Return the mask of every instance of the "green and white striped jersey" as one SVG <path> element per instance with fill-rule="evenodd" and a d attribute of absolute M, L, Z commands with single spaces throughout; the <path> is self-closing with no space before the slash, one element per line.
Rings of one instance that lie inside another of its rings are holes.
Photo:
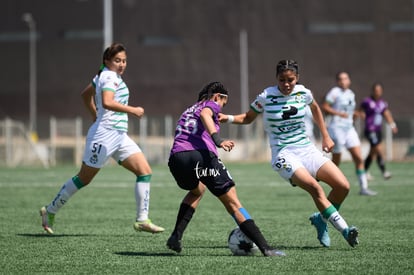
<path fill-rule="evenodd" d="M 291 94 L 284 96 L 279 90 L 277 86 L 269 87 L 265 89 L 262 93 L 258 95 L 254 102 L 250 106 L 256 113 L 263 113 L 263 117 L 264 127 L 268 135 L 271 148 L 278 152 L 283 148 L 287 146 L 305 146 L 310 144 L 310 141 L 306 133 L 305 123 L 304 121 L 306 105 L 312 104 L 313 96 L 310 90 L 301 85 L 297 84 Z"/>
<path fill-rule="evenodd" d="M 96 90 L 95 101 L 96 106 L 97 110 L 97 124 L 98 124 L 108 129 L 123 131 L 127 132 L 128 128 L 128 117 L 127 113 L 121 112 L 116 112 L 103 108 L 102 101 L 102 90 L 114 92 L 114 100 L 124 105 L 128 105 L 129 95 L 129 90 L 126 84 L 122 79 L 121 76 L 105 67 L 99 76 L 97 75 L 93 80 L 93 84 Z"/>
<path fill-rule="evenodd" d="M 339 116 L 330 116 L 327 118 L 328 124 L 328 128 L 335 128 L 337 127 L 346 130 L 350 130 L 353 126 L 353 119 L 354 111 L 356 106 L 355 95 L 352 90 L 348 89 L 344 90 L 339 87 L 333 87 L 327 94 L 325 100 L 329 103 L 331 107 L 337 111 L 344 112 L 348 114 L 348 118 L 344 118 Z"/>

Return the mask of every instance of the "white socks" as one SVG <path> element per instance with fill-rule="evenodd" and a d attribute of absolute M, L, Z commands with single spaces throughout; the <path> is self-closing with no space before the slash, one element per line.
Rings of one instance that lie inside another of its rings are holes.
<path fill-rule="evenodd" d="M 150 180 L 151 176 L 147 176 L 141 176 L 137 177 L 137 181 L 135 184 L 135 195 L 136 203 L 137 215 L 136 220 L 139 221 L 144 221 L 148 219 L 149 208 L 150 190 Z"/>
<path fill-rule="evenodd" d="M 336 212 L 332 213 L 328 220 L 338 231 L 342 233 L 344 230 L 348 228 L 348 226 L 346 222 L 339 213 L 337 210 Z"/>
<path fill-rule="evenodd" d="M 54 214 L 58 213 L 57 212 L 69 199 L 78 189 L 72 179 L 69 179 L 61 188 L 60 190 L 54 199 L 47 207 L 47 212 Z"/>
<path fill-rule="evenodd" d="M 367 175 L 365 171 L 366 170 L 357 170 L 357 175 L 359 182 L 361 190 L 366 190 L 368 187 Z"/>
<path fill-rule="evenodd" d="M 148 219 L 149 208 L 150 190 L 150 183 L 151 175 L 146 175 L 144 176 L 138 176 L 135 185 L 135 194 L 137 215 L 136 218 L 137 221 L 144 221 Z M 49 213 L 56 214 L 58 211 L 69 199 L 74 194 L 79 190 L 77 186 L 74 181 L 74 179 L 79 186 L 83 187 L 83 185 L 76 176 L 75 178 L 70 179 L 63 185 L 58 193 L 52 202 L 47 206 L 47 210 Z"/>

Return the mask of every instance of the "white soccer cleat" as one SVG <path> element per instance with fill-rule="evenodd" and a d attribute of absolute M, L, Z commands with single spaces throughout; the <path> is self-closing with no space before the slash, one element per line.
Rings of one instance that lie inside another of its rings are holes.
<path fill-rule="evenodd" d="M 137 231 L 142 231 L 152 233 L 160 233 L 164 231 L 165 231 L 165 229 L 152 223 L 150 219 L 148 219 L 144 221 L 138 221 L 134 223 L 134 229 Z"/>
<path fill-rule="evenodd" d="M 387 180 L 391 178 L 392 176 L 392 175 L 389 171 L 385 171 L 383 174 L 384 179 Z"/>
<path fill-rule="evenodd" d="M 362 189 L 359 194 L 365 196 L 373 196 L 377 195 L 377 192 L 369 189 L 368 188 L 366 189 Z"/>
<path fill-rule="evenodd" d="M 45 231 L 49 234 L 53 234 L 54 232 L 52 228 L 54 223 L 55 214 L 54 214 L 47 212 L 47 211 L 46 207 L 42 207 L 39 212 L 40 212 L 40 216 L 42 217 L 42 226 Z"/>

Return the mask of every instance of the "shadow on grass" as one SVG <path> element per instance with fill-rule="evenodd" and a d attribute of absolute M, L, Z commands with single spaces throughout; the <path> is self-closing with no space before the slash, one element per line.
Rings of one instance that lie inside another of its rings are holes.
<path fill-rule="evenodd" d="M 170 252 L 145 252 L 121 251 L 119 252 L 114 252 L 114 254 L 122 256 L 131 256 L 135 257 L 144 256 L 151 257 L 149 256 L 172 257 L 183 257 L 188 256 L 193 257 L 193 254 L 180 253 Z M 279 246 L 276 248 L 283 251 L 288 250 L 315 250 L 328 249 L 321 246 Z M 228 246 L 200 246 L 190 245 L 185 247 L 185 249 L 228 249 Z M 227 255 L 219 254 L 215 255 L 209 254 L 208 256 L 235 257 L 231 254 Z M 261 256 L 261 253 L 259 253 L 255 256 Z"/>
<path fill-rule="evenodd" d="M 197 254 L 175 253 L 177 252 L 161 252 L 157 253 L 153 252 L 137 252 L 127 251 L 123 251 L 121 252 L 114 252 L 114 254 L 122 256 L 132 256 L 137 257 L 141 256 L 152 257 L 156 256 L 159 257 L 187 257 L 202 256 L 198 254 Z M 204 257 L 209 256 L 218 257 L 216 256 L 224 257 L 228 256 L 233 257 L 233 255 L 229 254 L 230 255 L 216 254 L 209 254 L 207 255 L 202 255 Z"/>
<path fill-rule="evenodd" d="M 283 250 L 287 250 L 285 249 L 292 250 L 313 250 L 330 249 L 322 246 L 289 246 L 277 245 L 279 246 L 275 246 L 276 249 Z"/>
<path fill-rule="evenodd" d="M 39 233 L 35 234 L 29 233 L 21 233 L 15 235 L 23 237 L 42 238 L 53 238 L 72 237 L 86 237 L 97 236 L 99 235 L 83 234 L 52 234 L 54 235 L 43 233 Z"/>
<path fill-rule="evenodd" d="M 142 252 L 123 251 L 119 252 L 114 252 L 114 254 L 122 256 L 156 256 L 171 257 L 175 257 L 180 256 L 178 257 L 187 256 L 193 257 L 194 255 L 183 253 L 177 253 L 172 251 L 168 252 Z M 223 249 L 229 248 L 226 246 L 186 246 L 185 249 Z M 224 256 L 220 254 L 216 255 L 209 254 L 208 256 Z"/>
<path fill-rule="evenodd" d="M 162 252 L 158 253 L 150 252 L 135 252 L 124 251 L 120 252 L 114 252 L 114 254 L 122 256 L 163 256 L 167 257 L 176 256 L 181 256 L 181 255 L 174 252 Z"/>
<path fill-rule="evenodd" d="M 287 250 L 315 250 L 315 251 L 319 250 L 330 249 L 332 250 L 332 248 L 329 248 L 318 245 L 314 246 L 293 246 L 281 245 L 277 245 L 275 246 L 270 246 L 273 247 L 275 249 L 284 251 Z M 189 245 L 185 247 L 187 248 L 198 249 L 229 249 L 228 246 L 223 245 L 219 246 L 197 245 Z"/>

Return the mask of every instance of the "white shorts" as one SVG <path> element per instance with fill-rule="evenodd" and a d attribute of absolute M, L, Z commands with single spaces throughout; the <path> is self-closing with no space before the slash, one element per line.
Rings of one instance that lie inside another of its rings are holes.
<path fill-rule="evenodd" d="M 346 130 L 336 127 L 329 127 L 328 130 L 330 136 L 334 142 L 335 144 L 332 153 L 341 153 L 344 148 L 348 149 L 351 148 L 356 147 L 361 145 L 360 140 L 356 131 L 354 127 L 350 128 L 351 129 Z"/>
<path fill-rule="evenodd" d="M 123 131 L 109 130 L 99 126 L 98 129 L 91 127 L 86 138 L 86 142 L 83 161 L 86 165 L 97 168 L 102 168 L 110 156 L 118 163 L 126 159 L 133 154 L 142 152 L 138 145 Z"/>
<path fill-rule="evenodd" d="M 291 177 L 292 177 L 296 170 L 302 167 L 306 169 L 312 176 L 316 178 L 316 175 L 321 166 L 323 166 L 326 162 L 330 161 L 327 157 L 323 156 L 322 152 L 317 149 L 314 144 L 310 144 L 306 146 L 296 147 L 290 146 L 284 148 L 277 154 L 273 156 L 272 152 L 272 167 L 281 177 L 290 182 Z"/>

